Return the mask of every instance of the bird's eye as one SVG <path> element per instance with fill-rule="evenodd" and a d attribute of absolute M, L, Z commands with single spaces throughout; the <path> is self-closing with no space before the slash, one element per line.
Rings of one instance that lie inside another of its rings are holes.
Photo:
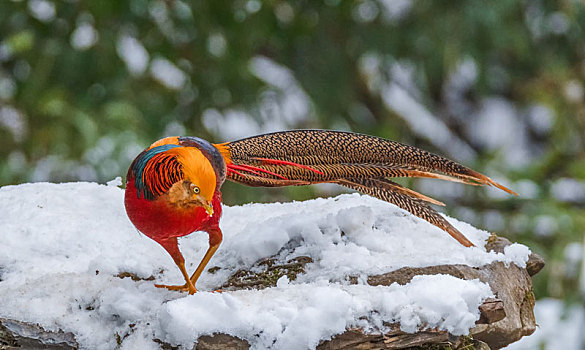
<path fill-rule="evenodd" d="M 200 191 L 199 187 L 195 186 L 193 188 L 193 192 L 196 194 L 200 193 Z"/>

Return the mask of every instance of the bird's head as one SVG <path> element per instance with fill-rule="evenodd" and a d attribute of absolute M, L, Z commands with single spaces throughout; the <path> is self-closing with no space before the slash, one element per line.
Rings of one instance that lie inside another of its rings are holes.
<path fill-rule="evenodd" d="M 212 202 L 216 187 L 216 174 L 211 163 L 199 149 L 191 147 L 179 147 L 171 150 L 171 153 L 176 153 L 176 159 L 181 164 L 183 175 L 183 179 L 174 183 L 171 187 L 168 192 L 170 202 L 179 206 L 190 205 L 195 205 L 203 207 L 211 217 L 213 214 L 213 209 Z"/>
<path fill-rule="evenodd" d="M 139 198 L 141 194 L 145 199 L 152 200 L 161 198 L 177 208 L 191 208 L 195 206 L 203 207 L 210 217 L 213 213 L 212 203 L 217 184 L 216 173 L 210 160 L 197 147 L 186 147 L 179 144 L 176 138 L 165 138 L 154 143 L 138 156 L 131 167 L 136 178 L 135 184 Z"/>

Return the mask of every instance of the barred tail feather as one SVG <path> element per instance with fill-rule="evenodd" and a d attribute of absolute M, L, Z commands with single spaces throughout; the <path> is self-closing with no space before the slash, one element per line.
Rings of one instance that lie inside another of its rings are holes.
<path fill-rule="evenodd" d="M 516 193 L 486 176 L 451 160 L 405 144 L 372 136 L 348 132 L 321 130 L 295 130 L 260 135 L 236 141 L 215 145 L 223 156 L 227 167 L 227 179 L 251 186 L 275 187 L 321 183 L 336 183 L 392 203 L 424 219 L 448 232 L 463 245 L 468 246 L 473 244 L 427 204 L 445 205 L 443 203 L 401 186 L 387 179 L 394 177 L 409 177 L 432 178 L 457 182 L 472 185 L 484 185 L 496 187 L 508 193 L 516 195 Z"/>
<path fill-rule="evenodd" d="M 227 160 L 228 170 L 234 166 L 246 165 L 270 171 L 275 174 L 264 173 L 261 177 L 274 179 L 280 176 L 290 180 L 308 181 L 312 183 L 329 182 L 338 179 L 352 177 L 429 177 L 469 184 L 490 185 L 515 195 L 515 193 L 485 176 L 451 160 L 411 146 L 373 136 L 347 132 L 322 130 L 297 130 L 265 134 L 219 145 L 216 145 Z"/>
<path fill-rule="evenodd" d="M 384 201 L 392 202 L 391 198 L 394 193 L 400 193 L 409 197 L 440 206 L 445 206 L 444 203 L 410 189 L 404 187 L 388 179 L 344 179 L 337 182 L 339 184 L 346 187 L 352 188 L 357 185 L 371 189 L 371 193 L 366 193 Z"/>
<path fill-rule="evenodd" d="M 434 225 L 440 228 L 448 233 L 461 244 L 467 247 L 471 247 L 475 245 L 470 241 L 459 231 L 454 227 L 442 216 L 424 202 L 424 199 L 411 196 L 407 192 L 393 191 L 385 188 L 375 181 L 359 179 L 353 179 L 349 180 L 341 180 L 339 184 L 385 201 L 389 202 Z"/>

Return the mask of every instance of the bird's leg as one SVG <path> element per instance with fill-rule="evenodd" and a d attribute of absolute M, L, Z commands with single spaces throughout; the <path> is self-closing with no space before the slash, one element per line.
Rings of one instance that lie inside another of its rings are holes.
<path fill-rule="evenodd" d="M 200 276 L 204 269 L 207 264 L 219 246 L 219 244 L 215 245 L 210 245 L 205 255 L 195 271 L 190 278 L 190 282 L 194 285 Z"/>
<path fill-rule="evenodd" d="M 209 236 L 209 247 L 202 260 L 198 266 L 196 270 L 190 278 L 191 283 L 194 285 L 200 276 L 206 266 L 218 248 L 221 243 L 222 239 L 222 235 L 221 231 L 218 226 L 208 230 Z"/>
<path fill-rule="evenodd" d="M 182 274 L 186 281 L 187 282 L 183 285 L 165 285 L 155 284 L 155 287 L 160 288 L 165 288 L 169 290 L 180 291 L 187 291 L 190 293 L 188 294 L 193 294 L 197 291 L 193 283 L 191 283 L 189 276 L 185 268 L 185 266 L 184 262 L 182 262 L 177 264 Z"/>
<path fill-rule="evenodd" d="M 182 291 L 188 291 L 189 294 L 193 294 L 197 291 L 188 274 L 185 268 L 185 263 L 184 258 L 181 253 L 178 247 L 177 237 L 172 237 L 170 238 L 159 242 L 169 253 L 173 259 L 180 270 L 186 282 L 184 285 L 165 285 L 155 284 L 155 287 L 160 288 L 165 288 L 169 290 Z"/>

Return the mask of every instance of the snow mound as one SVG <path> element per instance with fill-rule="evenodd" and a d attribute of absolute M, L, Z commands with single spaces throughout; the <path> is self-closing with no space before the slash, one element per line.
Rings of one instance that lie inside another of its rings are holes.
<path fill-rule="evenodd" d="M 466 334 L 479 317 L 478 305 L 493 294 L 488 286 L 478 280 L 464 281 L 448 275 L 418 276 L 406 285 L 370 286 L 363 282 L 368 275 L 384 273 L 406 266 L 419 267 L 447 264 L 478 266 L 498 261 L 524 266 L 530 252 L 524 245 L 511 245 L 504 253 L 486 252 L 483 246 L 490 233 L 453 219 L 446 218 L 479 247 L 465 248 L 441 230 L 388 203 L 357 194 L 301 202 L 245 205 L 225 208 L 221 224 L 225 240 L 208 267 L 218 267 L 214 273 L 205 270 L 198 283 L 199 293 L 191 296 L 155 288 L 154 283 L 183 284 L 181 275 L 169 256 L 158 244 L 137 232 L 126 216 L 123 205 L 123 192 L 113 180 L 107 186 L 93 183 L 27 184 L 0 188 L 0 230 L 3 243 L 0 247 L 0 317 L 41 324 L 47 330 L 73 332 L 82 349 L 111 349 L 121 340 L 121 349 L 158 349 L 155 339 L 190 348 L 200 335 L 221 332 L 247 339 L 254 348 L 294 349 L 315 348 L 319 342 L 354 326 L 374 331 L 384 330 L 384 323 L 399 323 L 405 332 L 415 332 L 421 327 L 437 327 L 457 335 Z M 299 256 L 309 256 L 314 260 L 294 282 L 282 277 L 274 288 L 213 293 L 204 292 L 220 287 L 236 270 L 250 268 L 260 259 L 273 256 L 283 262 Z M 189 271 L 193 271 L 207 248 L 207 234 L 195 233 L 180 240 Z M 155 281 L 116 277 L 121 272 L 129 272 L 144 279 L 154 276 Z M 347 275 L 361 276 L 359 285 L 350 285 Z"/>

